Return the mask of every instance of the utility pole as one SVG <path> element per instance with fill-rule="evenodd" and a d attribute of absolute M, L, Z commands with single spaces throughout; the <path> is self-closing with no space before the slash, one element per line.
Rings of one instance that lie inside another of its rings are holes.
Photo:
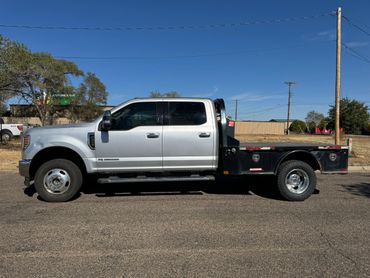
<path fill-rule="evenodd" d="M 287 119 L 287 123 L 286 134 L 289 134 L 289 130 L 290 114 L 290 109 L 291 101 L 290 103 L 291 97 L 291 88 L 293 84 L 294 86 L 295 82 L 291 81 L 287 81 L 284 83 L 288 85 L 288 104 Z"/>
<path fill-rule="evenodd" d="M 238 99 L 235 99 L 235 121 L 237 121 L 238 111 Z"/>
<path fill-rule="evenodd" d="M 3 143 L 3 136 L 2 129 L 3 119 L 1 117 L 3 115 L 0 115 L 0 144 L 2 145 Z M 3 104 L 4 102 L 3 96 L 1 93 L 0 98 L 0 104 Z"/>
<path fill-rule="evenodd" d="M 338 145 L 340 144 L 340 75 L 341 53 L 341 7 L 338 7 L 337 12 L 337 22 L 336 43 L 336 74 L 335 95 L 335 144 Z"/>

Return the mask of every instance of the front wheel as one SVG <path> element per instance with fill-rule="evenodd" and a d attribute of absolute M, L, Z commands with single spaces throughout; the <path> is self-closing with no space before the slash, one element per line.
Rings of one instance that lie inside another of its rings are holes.
<path fill-rule="evenodd" d="M 295 160 L 290 160 L 292 161 L 287 161 L 281 164 L 278 171 L 277 178 L 277 186 L 279 191 L 283 198 L 290 201 L 302 201 L 306 199 L 312 195 L 316 187 L 316 176 L 314 171 L 311 166 L 304 162 Z"/>
<path fill-rule="evenodd" d="M 48 161 L 41 165 L 36 172 L 34 181 L 34 185 L 36 190 L 41 198 L 46 201 L 51 202 L 62 202 L 71 200 L 78 192 L 82 185 L 82 175 L 81 171 L 77 165 L 70 160 L 62 159 L 54 159 L 49 161 Z"/>

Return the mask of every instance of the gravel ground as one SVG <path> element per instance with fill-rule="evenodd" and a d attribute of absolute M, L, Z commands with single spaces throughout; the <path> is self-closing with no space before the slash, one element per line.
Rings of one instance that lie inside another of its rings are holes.
<path fill-rule="evenodd" d="M 293 203 L 280 200 L 278 195 L 271 188 L 271 179 L 250 179 L 242 181 L 225 181 L 218 184 L 159 184 L 107 186 L 92 186 L 72 202 L 64 203 L 47 203 L 39 200 L 32 190 L 23 190 L 21 177 L 15 172 L 0 172 L 0 277 L 68 277 L 72 276 L 85 277 L 105 276 L 110 277 L 263 277 L 269 276 L 358 277 L 370 277 L 370 174 L 361 174 L 318 176 L 318 191 L 306 201 Z"/>

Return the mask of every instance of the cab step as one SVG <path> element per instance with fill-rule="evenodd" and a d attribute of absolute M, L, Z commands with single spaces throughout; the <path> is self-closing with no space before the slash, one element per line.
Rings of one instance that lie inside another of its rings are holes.
<path fill-rule="evenodd" d="M 122 183 L 132 183 L 153 182 L 169 182 L 190 181 L 211 181 L 215 180 L 215 177 L 211 175 L 203 176 L 197 175 L 194 175 L 190 176 L 182 176 L 160 177 L 150 177 L 142 176 L 130 178 L 124 178 L 116 176 L 113 176 L 105 178 L 100 178 L 96 181 L 101 184 Z"/>

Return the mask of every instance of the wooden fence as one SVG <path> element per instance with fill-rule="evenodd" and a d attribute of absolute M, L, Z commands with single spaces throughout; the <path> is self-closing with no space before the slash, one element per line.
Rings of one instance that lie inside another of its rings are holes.
<path fill-rule="evenodd" d="M 240 121 L 235 123 L 235 136 L 239 136 L 255 134 L 265 134 L 284 135 L 284 134 L 286 127 L 286 123 L 282 122 L 259 122 L 255 121 L 247 122 L 240 122 Z"/>

